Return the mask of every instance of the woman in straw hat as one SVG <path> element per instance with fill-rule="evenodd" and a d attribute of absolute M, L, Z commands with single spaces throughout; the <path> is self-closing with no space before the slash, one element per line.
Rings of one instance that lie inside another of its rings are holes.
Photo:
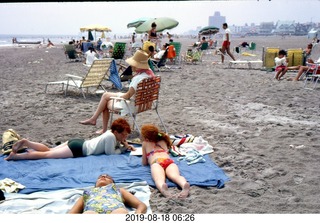
<path fill-rule="evenodd" d="M 132 57 L 127 59 L 126 61 L 132 68 L 133 73 L 133 77 L 130 83 L 128 91 L 125 93 L 121 93 L 105 92 L 102 96 L 98 106 L 95 112 L 90 118 L 80 122 L 80 124 L 87 125 L 96 125 L 96 122 L 101 113 L 102 114 L 103 126 L 102 130 L 97 131 L 96 134 L 101 134 L 107 131 L 108 122 L 109 120 L 110 114 L 109 110 L 112 110 L 113 100 L 111 97 L 119 97 L 123 98 L 127 100 L 134 99 L 137 86 L 143 79 L 151 77 L 155 77 L 154 73 L 153 73 L 148 64 L 148 54 L 142 50 L 138 50 Z M 116 104 L 116 107 L 127 108 L 121 103 L 125 103 L 123 102 Z M 122 109 L 121 115 L 125 115 L 129 113 L 126 109 Z"/>

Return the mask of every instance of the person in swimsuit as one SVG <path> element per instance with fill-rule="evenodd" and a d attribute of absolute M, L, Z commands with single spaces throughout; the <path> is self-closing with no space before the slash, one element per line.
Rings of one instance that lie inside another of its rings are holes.
<path fill-rule="evenodd" d="M 178 167 L 170 157 L 169 154 L 169 148 L 171 145 L 171 141 L 169 137 L 166 133 L 159 131 L 158 127 L 150 124 L 142 125 L 141 131 L 142 145 L 143 156 L 142 154 L 142 165 L 150 165 L 152 178 L 154 181 L 158 190 L 166 197 L 172 197 L 171 193 L 169 192 L 167 184 L 165 183 L 166 177 L 170 180 L 177 184 L 183 190 L 176 196 L 179 198 L 185 198 L 189 195 L 190 185 L 183 176 L 180 175 L 180 172 Z"/>
<path fill-rule="evenodd" d="M 64 143 L 53 148 L 50 148 L 45 145 L 41 143 L 33 142 L 27 139 L 22 139 L 15 143 L 12 148 L 12 152 L 4 160 L 25 160 L 48 159 L 69 158 L 84 157 L 89 155 L 110 154 L 118 154 L 126 152 L 128 150 L 135 150 L 135 148 L 127 143 L 126 139 L 131 132 L 130 124 L 126 120 L 122 118 L 118 118 L 112 123 L 111 127 L 111 131 L 108 131 L 101 135 L 95 138 L 89 140 L 79 139 L 71 139 Z M 17 153 L 20 149 L 26 147 L 28 147 L 27 152 L 23 153 Z"/>
<path fill-rule="evenodd" d="M 155 47 L 155 49 L 157 49 L 158 41 L 159 39 L 157 34 L 156 29 L 157 26 L 155 22 L 154 21 L 151 25 L 151 28 L 148 33 L 148 40 L 156 44 Z"/>
<path fill-rule="evenodd" d="M 75 214 L 79 213 L 88 214 L 126 214 L 130 212 L 126 209 L 126 205 L 135 209 L 136 214 L 146 213 L 148 207 L 136 197 L 128 191 L 123 188 L 117 188 L 112 177 L 106 174 L 101 174 L 98 178 L 94 187 L 90 189 L 84 190 L 83 194 L 77 201 L 74 205 L 68 212 L 70 214 Z"/>

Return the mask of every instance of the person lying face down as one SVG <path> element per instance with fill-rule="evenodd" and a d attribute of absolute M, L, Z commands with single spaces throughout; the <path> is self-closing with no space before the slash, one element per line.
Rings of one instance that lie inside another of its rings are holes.
<path fill-rule="evenodd" d="M 5 160 L 23 160 L 28 159 L 32 160 L 41 159 L 47 159 L 72 158 L 83 157 L 91 155 L 95 155 L 104 154 L 108 155 L 113 154 L 118 154 L 126 152 L 128 150 L 135 150 L 135 148 L 127 143 L 126 140 L 128 136 L 131 132 L 130 124 L 126 120 L 122 118 L 118 118 L 113 122 L 111 126 L 111 130 L 106 132 L 99 136 L 88 140 L 82 139 L 77 138 L 71 139 L 64 143 L 53 148 L 50 148 L 45 145 L 41 143 L 31 141 L 27 139 L 22 139 L 17 142 L 13 145 L 12 151 Z M 28 147 L 28 152 L 22 153 L 17 153 L 20 149 L 25 147 Z"/>
<path fill-rule="evenodd" d="M 71 214 L 81 213 L 86 214 L 124 214 L 128 213 L 126 206 L 130 207 L 135 208 L 135 213 L 139 214 L 142 213 L 146 213 L 148 207 L 136 197 L 132 194 L 123 188 L 117 188 L 117 187 L 112 177 L 107 174 L 103 174 L 98 177 L 94 187 L 84 191 L 83 194 L 69 211 L 68 213 Z"/>

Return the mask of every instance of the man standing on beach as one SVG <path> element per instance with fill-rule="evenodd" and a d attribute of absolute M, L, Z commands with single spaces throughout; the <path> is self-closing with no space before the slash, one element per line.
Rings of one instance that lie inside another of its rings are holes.
<path fill-rule="evenodd" d="M 223 36 L 223 42 L 221 50 L 220 48 L 221 55 L 221 59 L 222 61 L 220 62 L 224 63 L 224 55 L 226 55 L 226 52 L 234 61 L 236 60 L 233 55 L 230 51 L 230 43 L 231 43 L 230 41 L 231 31 L 228 27 L 228 25 L 227 23 L 223 23 L 223 28 L 225 31 L 224 35 Z"/>

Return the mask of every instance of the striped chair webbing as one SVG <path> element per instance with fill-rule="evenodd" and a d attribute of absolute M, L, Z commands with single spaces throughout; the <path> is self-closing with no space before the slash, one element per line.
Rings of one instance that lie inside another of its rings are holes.
<path fill-rule="evenodd" d="M 143 111 L 151 110 L 154 101 L 158 100 L 159 96 L 160 88 L 161 78 L 162 77 L 158 76 L 154 78 L 147 78 L 141 81 L 137 86 L 135 102 L 136 113 L 145 112 Z"/>

